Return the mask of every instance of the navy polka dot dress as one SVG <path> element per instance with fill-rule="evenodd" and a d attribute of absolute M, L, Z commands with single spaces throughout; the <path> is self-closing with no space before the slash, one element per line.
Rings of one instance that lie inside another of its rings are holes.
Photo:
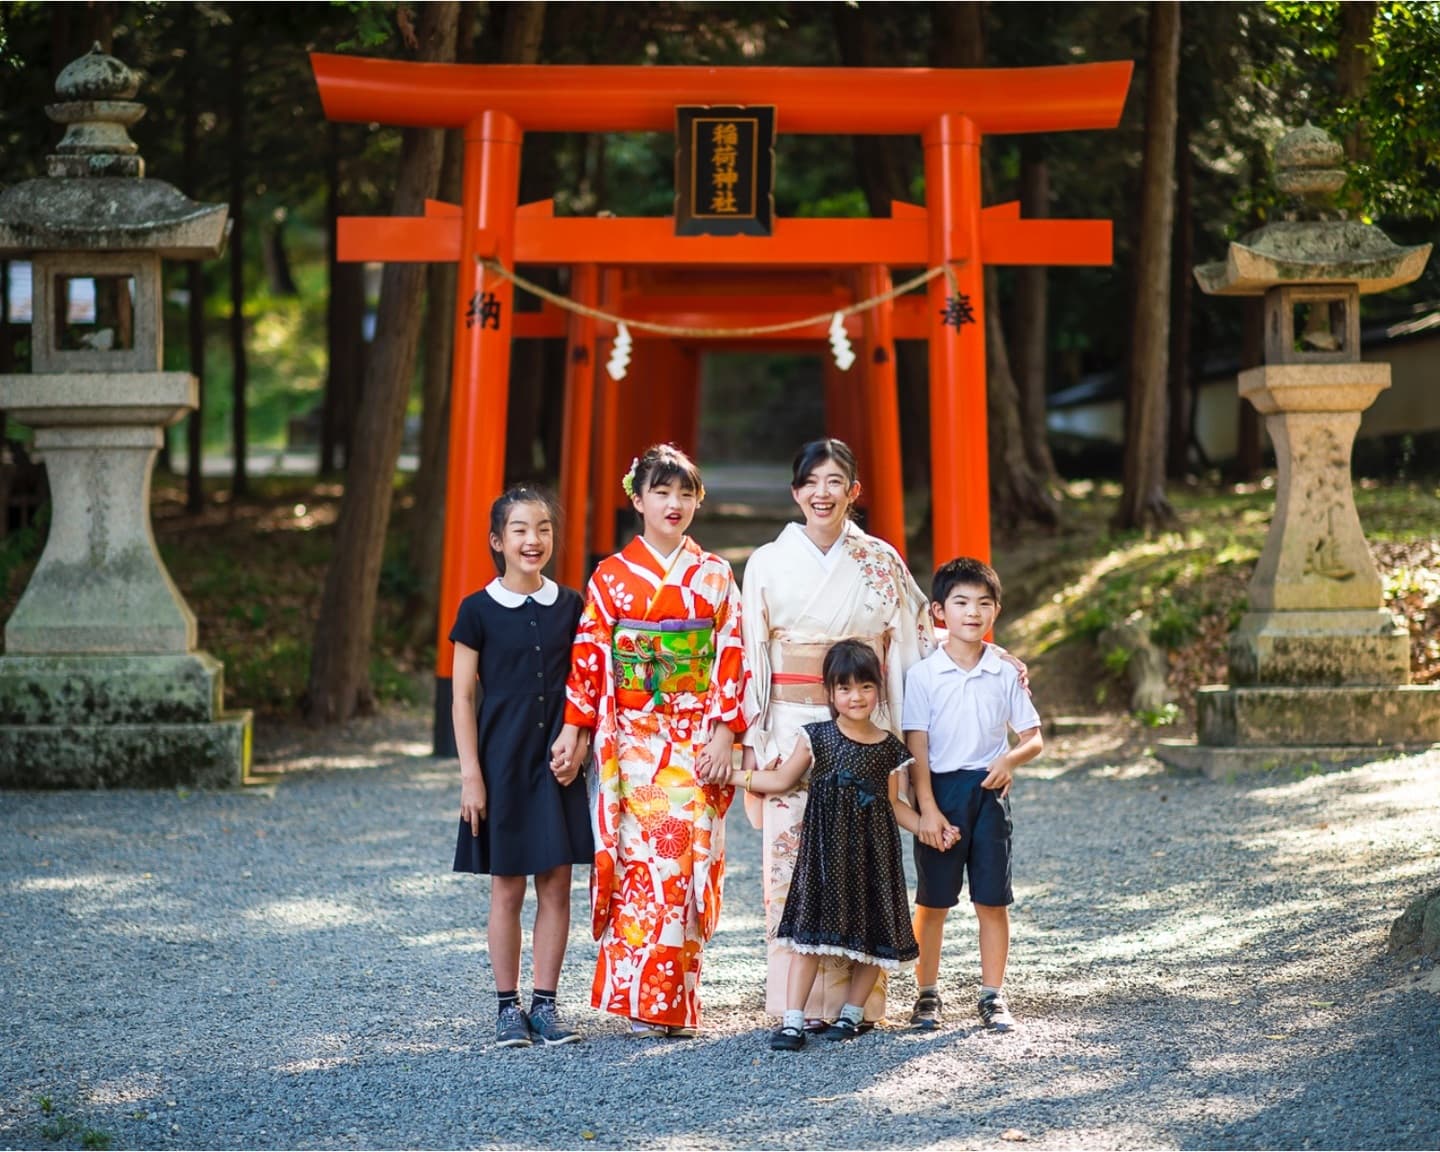
<path fill-rule="evenodd" d="M 892 734 L 874 745 L 848 739 L 833 720 L 803 726 L 814 756 L 794 876 L 776 938 L 787 939 L 795 952 L 838 955 L 893 971 L 914 961 L 918 955 L 902 862 L 899 830 L 888 794 L 890 775 L 913 759 L 904 744 Z"/>

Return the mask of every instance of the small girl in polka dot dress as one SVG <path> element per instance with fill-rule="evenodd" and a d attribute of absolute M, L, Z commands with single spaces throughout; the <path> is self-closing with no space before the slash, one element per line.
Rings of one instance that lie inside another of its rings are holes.
<path fill-rule="evenodd" d="M 844 639 L 827 650 L 822 671 L 833 720 L 805 725 L 790 759 L 771 771 L 733 771 L 730 783 L 756 793 L 788 792 L 810 770 L 809 794 L 791 889 L 777 934 L 797 955 L 790 967 L 783 1024 L 770 1038 L 771 1049 L 794 1052 L 806 1044 L 803 1009 L 815 980 L 821 955 L 845 956 L 854 962 L 846 1002 L 838 1020 L 819 1035 L 830 1040 L 851 1040 L 862 1034 L 863 1007 L 880 973 L 910 966 L 919 954 L 912 928 L 900 847 L 899 826 L 916 833 L 920 815 L 898 796 L 899 775 L 913 761 L 904 743 L 871 721 L 884 678 L 877 656 L 867 643 Z"/>

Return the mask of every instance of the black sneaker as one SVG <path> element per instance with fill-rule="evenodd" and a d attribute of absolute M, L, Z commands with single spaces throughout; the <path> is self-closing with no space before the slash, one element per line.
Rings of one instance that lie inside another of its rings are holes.
<path fill-rule="evenodd" d="M 982 1023 L 987 1030 L 997 1032 L 1007 1032 L 1017 1028 L 1017 1022 L 1011 1014 L 1002 993 L 987 993 L 978 1000 L 978 1010 Z"/>
<path fill-rule="evenodd" d="M 772 1033 L 769 1044 L 770 1050 L 781 1051 L 798 1051 L 806 1045 L 806 1036 L 803 1031 L 792 1027 L 781 1027 Z"/>
<path fill-rule="evenodd" d="M 921 1030 L 936 1030 L 942 1025 L 942 1001 L 938 993 L 927 993 L 920 994 L 916 1002 L 910 1018 L 911 1026 Z"/>
<path fill-rule="evenodd" d="M 509 1005 L 500 1011 L 496 1026 L 496 1046 L 502 1048 L 525 1047 L 531 1046 L 533 1042 L 531 1029 L 528 1017 L 517 1005 Z"/>
<path fill-rule="evenodd" d="M 831 1041 L 847 1041 L 856 1039 L 861 1034 L 859 1026 L 853 1021 L 846 1017 L 842 1016 L 833 1023 L 821 1034 L 824 1039 Z"/>
<path fill-rule="evenodd" d="M 578 1032 L 566 1028 L 561 1024 L 556 1005 L 552 1002 L 541 1002 L 533 1008 L 528 1017 L 531 1032 L 547 1046 L 560 1045 L 579 1042 L 582 1038 Z"/>

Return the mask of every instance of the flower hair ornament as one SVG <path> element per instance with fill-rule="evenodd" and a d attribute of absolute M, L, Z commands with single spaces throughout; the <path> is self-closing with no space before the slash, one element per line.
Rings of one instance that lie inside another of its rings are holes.
<path fill-rule="evenodd" d="M 633 499 L 635 496 L 634 484 L 639 462 L 639 457 L 634 458 L 627 473 L 623 476 L 621 481 L 622 489 L 629 498 Z"/>

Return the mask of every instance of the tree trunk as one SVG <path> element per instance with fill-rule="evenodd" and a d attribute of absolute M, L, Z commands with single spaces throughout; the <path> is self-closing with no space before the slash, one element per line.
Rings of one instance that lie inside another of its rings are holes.
<path fill-rule="evenodd" d="M 326 314 L 327 370 L 319 435 L 319 471 L 322 476 L 337 471 L 337 460 L 341 439 L 341 405 L 344 382 L 339 370 L 345 355 L 341 348 L 341 265 L 338 259 L 338 220 L 341 214 L 340 195 L 341 171 L 340 167 L 341 125 L 329 122 L 325 160 L 326 188 L 327 278 L 328 290 Z"/>
<path fill-rule="evenodd" d="M 427 267 L 427 277 L 420 449 L 408 546 L 408 563 L 415 582 L 405 610 L 405 632 L 408 645 L 416 646 L 434 639 L 443 550 L 448 460 L 449 419 L 456 300 L 456 269 L 453 263 L 438 262 Z M 464 141 L 461 131 L 447 131 L 438 194 L 439 200 L 454 203 L 460 200 Z"/>
<path fill-rule="evenodd" d="M 1166 493 L 1166 402 L 1171 283 L 1171 250 L 1174 221 L 1174 186 L 1180 29 L 1180 5 L 1170 0 L 1154 0 L 1149 6 L 1145 132 L 1132 344 L 1127 399 L 1127 432 L 1124 450 L 1124 486 L 1115 522 L 1119 528 L 1146 529 L 1170 522 L 1175 518 Z"/>
<path fill-rule="evenodd" d="M 1176 198 L 1172 284 L 1171 328 L 1168 367 L 1169 387 L 1167 473 L 1173 479 L 1183 478 L 1189 467 L 1189 450 L 1194 437 L 1191 398 L 1191 332 L 1194 290 L 1193 195 L 1193 171 L 1190 154 L 1188 126 L 1181 124 L 1177 130 L 1176 157 Z"/>
<path fill-rule="evenodd" d="M 380 573 L 421 315 L 416 305 L 425 280 L 424 265 L 391 263 L 384 270 L 376 333 L 357 415 L 344 495 L 314 639 L 306 704 L 307 719 L 313 724 L 339 723 L 374 707 L 369 671 Z M 404 133 L 392 215 L 399 217 L 423 215 L 424 201 L 436 193 L 443 152 L 443 131 L 411 128 Z M 423 6 L 418 31 L 420 59 L 432 62 L 454 61 L 459 7 L 457 0 Z"/>
<path fill-rule="evenodd" d="M 1030 468 L 1048 486 L 1058 485 L 1059 480 L 1049 447 L 1047 422 L 1048 346 L 1048 270 L 1042 266 L 1024 266 L 1016 270 L 1016 293 L 1014 316 L 1015 373 L 1025 454 Z M 1041 139 L 1026 138 L 1021 148 L 1020 187 L 1021 212 L 1024 218 L 1041 219 L 1049 216 L 1049 171 Z"/>
<path fill-rule="evenodd" d="M 203 263 L 196 259 L 186 264 L 188 298 L 187 311 L 188 365 L 197 382 L 196 405 L 186 420 L 187 452 L 186 511 L 197 515 L 204 507 L 203 472 L 203 443 L 205 387 L 205 275 Z M 199 74 L 200 70 L 198 25 L 193 5 L 182 6 L 180 14 L 184 52 L 182 71 L 184 110 L 182 126 L 182 187 L 187 196 L 199 201 Z"/>
<path fill-rule="evenodd" d="M 333 392 L 335 409 L 334 418 L 340 469 L 347 469 L 352 457 L 355 422 L 363 387 L 369 347 L 363 337 L 367 306 L 365 269 L 363 264 L 348 261 L 337 268 L 335 285 L 337 334 Z"/>
<path fill-rule="evenodd" d="M 998 275 L 994 267 L 985 269 L 987 408 L 992 524 L 1011 528 L 1026 522 L 1054 527 L 1059 521 L 1059 505 L 1051 489 L 1040 477 L 1028 458 L 1025 442 L 1038 432 L 1022 424 L 1019 390 L 1011 370 L 999 309 L 991 303 L 999 300 Z"/>
<path fill-rule="evenodd" d="M 230 154 L 230 293 L 231 299 L 230 336 L 233 368 L 232 389 L 232 440 L 233 468 L 231 490 L 233 498 L 248 495 L 246 398 L 248 369 L 244 312 L 245 292 L 244 273 L 245 189 L 248 166 L 246 125 L 245 52 L 247 36 L 233 34 L 230 62 L 230 98 L 231 135 Z"/>
<path fill-rule="evenodd" d="M 1236 455 L 1233 467 L 1234 481 L 1245 483 L 1254 481 L 1261 471 L 1263 463 L 1263 440 L 1260 415 L 1249 399 L 1238 398 Z M 1264 365 L 1264 302 L 1262 297 L 1251 297 L 1243 300 L 1241 355 L 1241 370 Z"/>
<path fill-rule="evenodd" d="M 299 296 L 299 290 L 294 278 L 290 260 L 285 245 L 286 216 L 282 210 L 264 231 L 262 250 L 262 258 L 271 294 L 283 298 L 294 298 Z"/>
<path fill-rule="evenodd" d="M 1372 68 L 1371 43 L 1378 5 L 1374 0 L 1348 0 L 1340 5 L 1341 25 L 1336 63 L 1338 90 L 1341 106 L 1353 108 L 1366 93 Z M 1343 141 L 1348 160 L 1352 165 L 1368 157 L 1369 145 L 1362 121 L 1357 116 Z M 1349 206 L 1358 209 L 1358 201 Z"/>

